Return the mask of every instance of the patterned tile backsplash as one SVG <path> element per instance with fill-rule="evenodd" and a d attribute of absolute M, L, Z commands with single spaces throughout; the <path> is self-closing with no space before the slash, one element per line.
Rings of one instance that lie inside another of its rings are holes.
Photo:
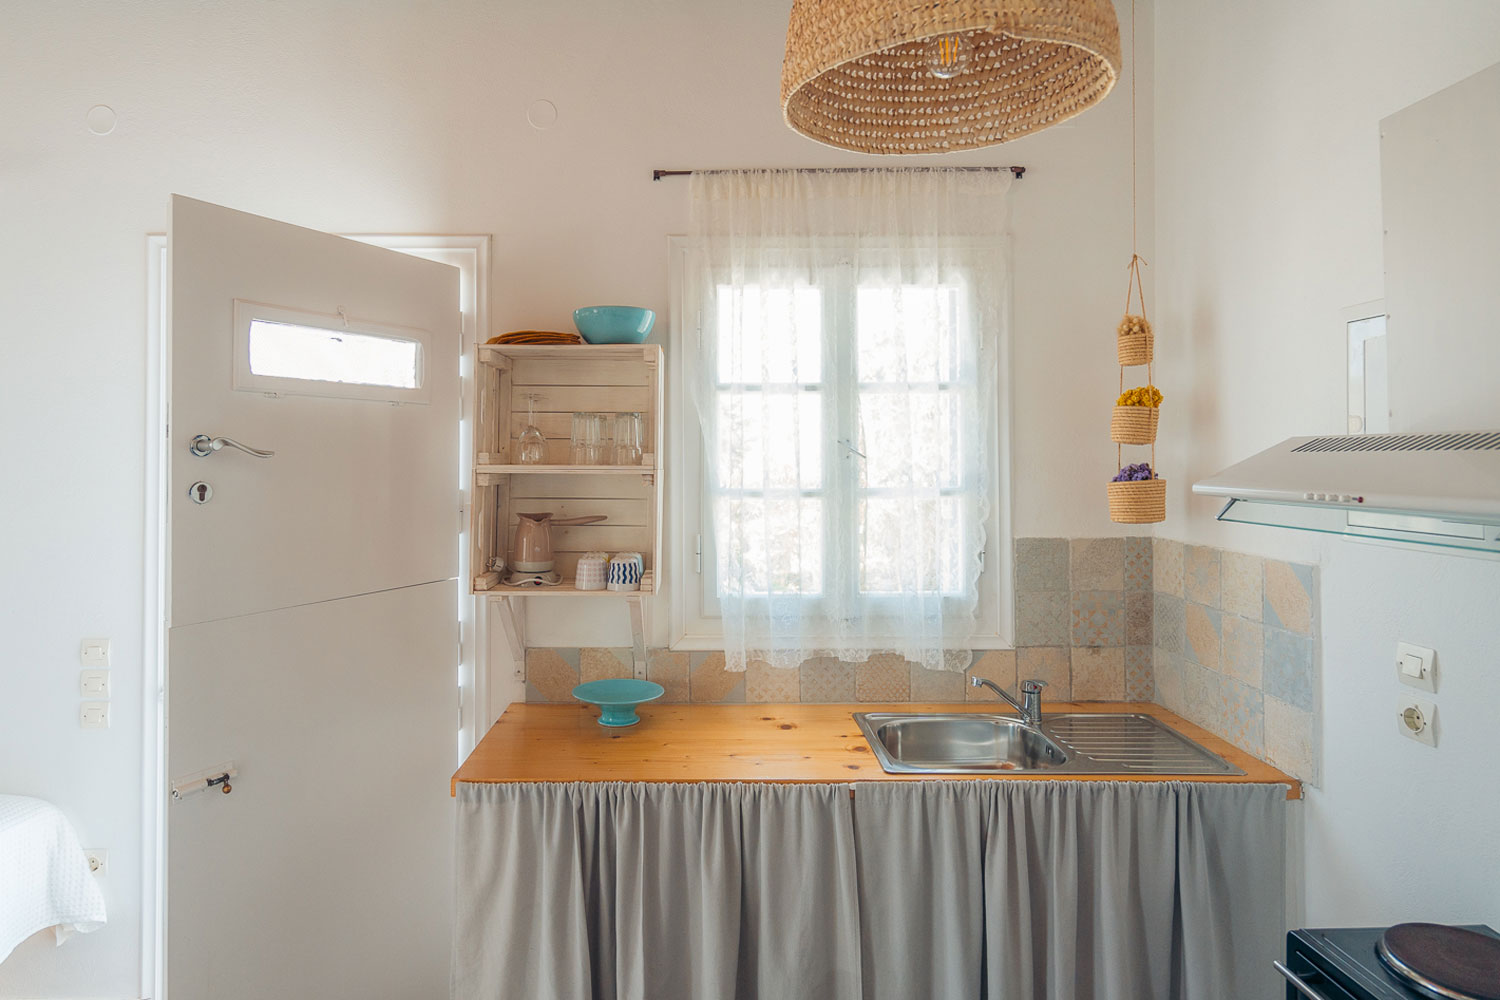
<path fill-rule="evenodd" d="M 979 675 L 1011 689 L 1020 677 L 1047 680 L 1047 700 L 1153 701 L 1304 780 L 1316 780 L 1317 689 L 1317 580 L 1315 568 L 1158 538 L 1121 538 L 1020 538 L 1014 545 L 1016 650 L 978 650 L 967 674 L 928 670 L 888 653 L 857 663 L 828 658 L 808 659 L 792 670 L 752 662 L 744 673 L 728 672 L 722 653 L 649 650 L 647 677 L 666 688 L 665 702 L 742 703 L 962 702 L 996 700 L 990 692 L 969 686 L 969 675 Z M 528 649 L 526 700 L 538 702 L 572 702 L 571 689 L 582 681 L 633 675 L 629 648 Z"/>
<path fill-rule="evenodd" d="M 1317 781 L 1318 688 L 1317 623 L 1318 596 L 1316 568 L 1158 538 L 1153 540 L 1155 573 L 1153 678 L 1157 703 L 1303 780 Z"/>

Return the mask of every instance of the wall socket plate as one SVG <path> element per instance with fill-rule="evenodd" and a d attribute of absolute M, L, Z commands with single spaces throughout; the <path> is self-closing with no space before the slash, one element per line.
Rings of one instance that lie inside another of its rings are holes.
<path fill-rule="evenodd" d="M 1397 708 L 1397 726 L 1400 733 L 1408 738 L 1432 747 L 1436 746 L 1436 705 L 1432 702 L 1403 694 L 1398 697 Z"/>
<path fill-rule="evenodd" d="M 108 866 L 108 849 L 85 848 L 84 851 L 91 873 L 98 877 L 102 877 L 107 874 Z"/>
<path fill-rule="evenodd" d="M 1436 684 L 1435 671 L 1436 663 L 1435 650 L 1405 642 L 1398 642 L 1396 653 L 1396 674 L 1402 684 L 1429 692 L 1435 692 Z"/>
<path fill-rule="evenodd" d="M 109 667 L 111 657 L 111 641 L 107 638 L 87 638 L 82 641 L 80 648 L 80 663 L 86 667 Z"/>
<path fill-rule="evenodd" d="M 111 696 L 110 689 L 110 671 L 106 669 L 81 670 L 79 692 L 82 697 L 94 699 L 108 700 Z"/>
<path fill-rule="evenodd" d="M 79 718 L 81 727 L 87 729 L 108 729 L 110 723 L 108 702 L 83 702 L 80 706 L 80 713 Z"/>

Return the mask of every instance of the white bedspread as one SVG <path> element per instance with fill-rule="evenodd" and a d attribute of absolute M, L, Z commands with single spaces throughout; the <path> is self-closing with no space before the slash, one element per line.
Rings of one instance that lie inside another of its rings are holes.
<path fill-rule="evenodd" d="M 39 931 L 52 926 L 59 946 L 74 932 L 86 933 L 101 928 L 107 920 L 104 901 L 72 825 L 57 808 L 39 798 L 0 794 L 0 961 L 4 961 L 19 943 Z"/>

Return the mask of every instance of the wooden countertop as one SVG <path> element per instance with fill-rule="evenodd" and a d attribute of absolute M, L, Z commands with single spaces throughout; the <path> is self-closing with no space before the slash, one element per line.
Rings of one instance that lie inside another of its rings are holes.
<path fill-rule="evenodd" d="M 960 712 L 997 713 L 997 706 L 986 703 L 938 704 L 852 704 L 646 705 L 637 710 L 643 722 L 629 729 L 607 729 L 596 724 L 597 710 L 587 705 L 514 704 L 502 715 L 451 779 L 450 791 L 456 794 L 457 783 L 650 781 L 661 782 L 739 781 L 831 783 L 859 781 L 948 780 L 1108 780 L 1273 783 L 1286 785 L 1288 799 L 1301 798 L 1300 782 L 1157 705 L 1145 703 L 1052 702 L 1046 712 L 1133 712 L 1152 715 L 1246 771 L 1244 775 L 1109 775 L 1006 772 L 991 774 L 890 774 L 883 771 L 852 716 L 856 712 Z"/>

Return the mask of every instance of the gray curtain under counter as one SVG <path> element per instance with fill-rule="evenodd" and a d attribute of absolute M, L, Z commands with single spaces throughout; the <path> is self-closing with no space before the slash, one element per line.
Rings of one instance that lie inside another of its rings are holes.
<path fill-rule="evenodd" d="M 1284 790 L 1281 786 L 1158 782 L 1074 782 L 1046 780 L 861 784 L 855 790 L 855 820 L 860 887 L 864 997 L 879 1000 L 928 996 L 1048 1000 L 1279 998 L 1282 990 L 1269 962 L 1279 955 L 1284 931 Z M 917 909 L 904 909 L 900 900 L 917 900 Z"/>
<path fill-rule="evenodd" d="M 860 1000 L 858 903 L 850 796 L 846 785 L 604 783 L 459 785 L 458 886 L 452 995 L 458 998 L 525 998 L 538 1000 L 805 997 Z"/>
<path fill-rule="evenodd" d="M 453 997 L 654 1000 L 732 998 L 1076 1000 L 1270 998 L 1282 996 L 1268 962 L 1280 953 L 1283 911 L 1285 789 L 1266 784 L 1045 781 L 888 782 L 832 785 L 607 783 L 460 785 Z"/>

